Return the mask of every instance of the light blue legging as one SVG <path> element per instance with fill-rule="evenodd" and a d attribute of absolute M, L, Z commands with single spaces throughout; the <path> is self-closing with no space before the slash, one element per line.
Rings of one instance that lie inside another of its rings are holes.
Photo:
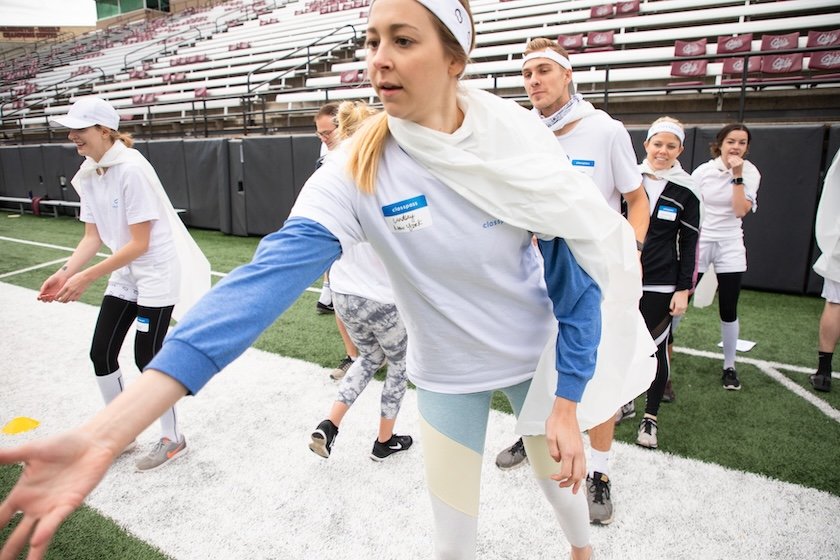
<path fill-rule="evenodd" d="M 435 558 L 439 560 L 467 560 L 475 558 L 481 469 L 492 391 L 464 394 L 445 394 L 418 389 L 417 393 L 427 482 L 430 492 L 435 524 Z M 544 436 L 529 436 L 524 438 L 525 447 L 539 486 L 553 508 L 562 529 L 570 543 L 577 547 L 586 547 L 590 540 L 588 507 L 583 490 L 574 495 L 569 488 L 561 488 L 549 476 L 559 471 L 559 465 L 550 457 Z M 522 408 L 530 381 L 502 389 L 517 415 Z"/>

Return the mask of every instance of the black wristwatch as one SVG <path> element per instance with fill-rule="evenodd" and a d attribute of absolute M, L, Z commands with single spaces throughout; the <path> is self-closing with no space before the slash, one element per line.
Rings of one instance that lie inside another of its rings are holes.
<path fill-rule="evenodd" d="M 738 185 L 743 185 L 744 183 L 744 181 L 742 177 L 736 177 L 731 180 L 732 185 L 733 184 Z"/>

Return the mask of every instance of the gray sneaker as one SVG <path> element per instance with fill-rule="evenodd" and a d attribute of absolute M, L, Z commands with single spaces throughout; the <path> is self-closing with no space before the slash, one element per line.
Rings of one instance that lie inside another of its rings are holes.
<path fill-rule="evenodd" d="M 621 407 L 615 416 L 615 424 L 617 425 L 626 420 L 635 417 L 636 413 L 635 408 L 634 401 L 631 401 L 621 406 Z"/>
<path fill-rule="evenodd" d="M 587 477 L 586 484 L 590 523 L 597 525 L 609 525 L 613 520 L 613 507 L 610 496 L 611 492 L 609 477 L 605 474 L 595 471 L 592 477 Z"/>
<path fill-rule="evenodd" d="M 139 460 L 136 464 L 136 469 L 141 472 L 145 472 L 157 469 L 186 454 L 187 452 L 187 444 L 183 435 L 180 442 L 173 442 L 167 437 L 161 438 L 147 456 Z"/>
<path fill-rule="evenodd" d="M 502 470 L 510 470 L 521 466 L 527 463 L 527 457 L 522 438 L 519 438 L 513 445 L 505 449 L 498 454 L 495 463 L 498 468 Z"/>
<path fill-rule="evenodd" d="M 354 362 L 354 360 L 347 355 L 333 371 L 329 374 L 331 379 L 338 381 L 342 379 L 345 375 Z"/>

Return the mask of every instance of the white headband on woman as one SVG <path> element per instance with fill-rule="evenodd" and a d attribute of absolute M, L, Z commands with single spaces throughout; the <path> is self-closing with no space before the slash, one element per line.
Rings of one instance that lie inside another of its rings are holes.
<path fill-rule="evenodd" d="M 563 56 L 552 49 L 544 49 L 544 50 L 532 52 L 524 56 L 522 60 L 522 65 L 524 66 L 526 62 L 536 58 L 547 58 L 552 60 L 557 63 L 562 67 L 569 70 L 572 70 L 572 66 L 568 58 Z"/>
<path fill-rule="evenodd" d="M 654 124 L 650 127 L 647 134 L 646 141 L 656 134 L 663 132 L 674 134 L 679 139 L 681 144 L 684 144 L 685 135 L 682 127 L 675 123 L 667 121 L 664 121 Z"/>
<path fill-rule="evenodd" d="M 457 0 L 416 0 L 433 13 L 452 33 L 464 50 L 465 54 L 470 54 L 472 41 L 472 25 L 469 15 L 461 3 Z"/>

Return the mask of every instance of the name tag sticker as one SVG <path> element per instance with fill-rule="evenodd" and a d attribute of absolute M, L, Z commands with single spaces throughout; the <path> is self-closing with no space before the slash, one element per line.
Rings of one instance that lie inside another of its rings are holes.
<path fill-rule="evenodd" d="M 136 331 L 145 333 L 149 332 L 150 326 L 150 318 L 138 316 L 136 320 Z"/>
<path fill-rule="evenodd" d="M 572 159 L 571 163 L 574 169 L 579 172 L 590 177 L 594 175 L 595 165 L 595 161 L 593 160 Z"/>
<path fill-rule="evenodd" d="M 670 221 L 676 221 L 678 211 L 677 208 L 668 206 L 660 205 L 657 212 L 657 218 L 660 219 Z"/>
<path fill-rule="evenodd" d="M 401 201 L 382 207 L 383 215 L 391 230 L 396 233 L 407 233 L 428 227 L 432 224 L 431 216 L 427 201 L 424 195 L 419 196 Z"/>

